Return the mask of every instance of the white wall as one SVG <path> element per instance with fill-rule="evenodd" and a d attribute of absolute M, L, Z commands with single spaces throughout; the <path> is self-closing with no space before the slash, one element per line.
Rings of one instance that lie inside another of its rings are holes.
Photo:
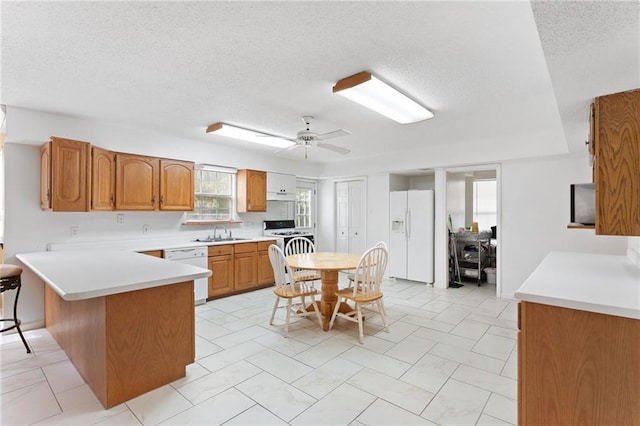
<path fill-rule="evenodd" d="M 446 178 L 446 201 L 447 221 L 449 216 L 451 217 L 453 225 L 453 232 L 457 231 L 461 227 L 465 227 L 466 185 L 466 177 L 467 173 L 463 172 L 461 173 L 447 173 Z"/>
<path fill-rule="evenodd" d="M 371 247 L 378 242 L 383 241 L 388 245 L 389 243 L 390 224 L 389 203 L 390 182 L 389 175 L 385 173 L 367 175 L 367 205 L 368 209 L 367 214 L 367 233 L 366 248 Z"/>
<path fill-rule="evenodd" d="M 40 183 L 40 145 L 48 141 L 52 135 L 91 142 L 95 145 L 116 151 L 187 160 L 241 168 L 245 167 L 308 176 L 316 173 L 317 166 L 313 163 L 280 159 L 273 156 L 197 141 L 183 140 L 164 134 L 101 122 L 91 121 L 9 107 L 7 113 L 7 138 L 3 153 L 5 160 L 5 192 L 4 245 L 5 263 L 19 263 L 14 254 L 45 250 L 48 243 L 147 238 L 152 239 L 181 236 L 194 238 L 210 232 L 210 226 L 183 226 L 184 213 L 166 212 L 124 212 L 124 224 L 117 224 L 116 212 L 73 213 L 69 212 L 42 212 L 39 205 Z M 40 327 L 44 325 L 43 282 L 26 269 L 23 274 L 23 287 L 20 298 L 19 314 L 25 329 Z M 262 220 L 287 218 L 291 213 L 290 203 L 268 202 L 267 213 L 253 213 L 239 214 L 242 224 L 229 226 L 236 236 L 253 236 L 262 233 Z M 70 228 L 79 225 L 79 236 L 70 238 Z M 149 234 L 142 235 L 142 225 L 149 225 Z"/>
<path fill-rule="evenodd" d="M 411 176 L 410 180 L 409 189 L 424 190 L 435 190 L 435 174 L 429 174 L 427 175 Z"/>
<path fill-rule="evenodd" d="M 501 181 L 501 205 L 502 209 L 501 226 L 498 231 L 501 235 L 502 255 L 498 265 L 502 274 L 502 297 L 512 298 L 514 293 L 522 284 L 544 257 L 551 251 L 570 251 L 595 253 L 626 254 L 627 244 L 627 237 L 595 236 L 595 230 L 567 229 L 570 213 L 569 187 L 571 183 L 591 182 L 591 172 L 585 157 L 573 158 L 564 157 L 525 161 L 506 162 L 502 164 Z"/>

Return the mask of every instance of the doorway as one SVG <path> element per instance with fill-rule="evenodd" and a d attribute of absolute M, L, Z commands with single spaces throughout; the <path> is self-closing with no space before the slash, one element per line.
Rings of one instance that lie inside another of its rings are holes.
<path fill-rule="evenodd" d="M 481 285 L 486 286 L 495 285 L 497 297 L 501 296 L 500 227 L 500 171 L 499 164 L 447 169 L 445 171 L 445 183 L 446 191 L 444 212 L 446 235 L 444 239 L 445 261 L 444 269 L 447 283 L 456 283 L 461 282 L 465 285 Z M 450 245 L 450 231 L 454 233 L 455 243 Z M 453 251 L 457 248 L 454 261 Z M 451 270 L 455 271 L 452 277 Z"/>

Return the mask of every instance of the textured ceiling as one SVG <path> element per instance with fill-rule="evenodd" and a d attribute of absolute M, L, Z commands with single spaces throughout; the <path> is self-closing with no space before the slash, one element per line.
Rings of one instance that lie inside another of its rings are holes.
<path fill-rule="evenodd" d="M 2 2 L 2 104 L 151 128 L 206 143 L 248 146 L 274 156 L 275 149 L 250 145 L 224 137 L 204 134 L 207 125 L 220 121 L 291 138 L 302 128 L 301 115 L 315 116 L 311 129 L 322 133 L 345 127 L 353 134 L 330 142 L 353 150 L 346 156 L 315 148 L 309 158 L 322 162 L 407 161 L 408 167 L 433 166 L 426 158 L 448 155 L 447 163 L 470 162 L 456 154 L 473 149 L 495 159 L 552 154 L 581 149 L 586 135 L 586 109 L 593 96 L 640 87 L 639 2 L 392 2 L 268 2 Z M 402 126 L 332 93 L 331 88 L 337 80 L 363 70 L 370 70 L 434 111 L 435 119 Z M 285 156 L 301 159 L 302 150 L 293 150 Z"/>

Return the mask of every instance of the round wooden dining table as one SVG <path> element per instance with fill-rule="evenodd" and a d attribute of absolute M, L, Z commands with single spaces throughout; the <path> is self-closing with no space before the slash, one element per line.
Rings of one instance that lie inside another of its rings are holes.
<path fill-rule="evenodd" d="M 294 254 L 286 257 L 286 260 L 290 267 L 298 269 L 311 270 L 319 270 L 321 273 L 321 295 L 320 310 L 324 317 L 323 324 L 323 330 L 328 332 L 330 319 L 338 299 L 336 295 L 338 288 L 338 271 L 343 270 L 355 269 L 360 259 L 360 255 L 351 253 L 327 252 Z M 340 311 L 350 312 L 351 308 L 345 303 L 345 307 L 341 306 Z"/>

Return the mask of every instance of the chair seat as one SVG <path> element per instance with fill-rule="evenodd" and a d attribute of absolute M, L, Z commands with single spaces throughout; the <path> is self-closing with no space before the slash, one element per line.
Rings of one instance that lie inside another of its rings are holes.
<path fill-rule="evenodd" d="M 273 289 L 274 294 L 280 297 L 285 298 L 293 298 L 303 296 L 307 296 L 316 295 L 319 293 L 318 290 L 312 287 L 297 285 L 293 286 L 289 285 L 288 286 L 278 287 Z"/>
<path fill-rule="evenodd" d="M 363 293 L 359 291 L 356 292 L 355 297 L 353 293 L 353 288 L 344 288 L 335 292 L 336 296 L 351 300 L 355 302 L 362 303 L 366 303 L 380 299 L 383 297 L 383 293 L 379 292 Z"/>
<path fill-rule="evenodd" d="M 0 264 L 0 278 L 9 278 L 13 277 L 20 276 L 22 272 L 22 268 L 18 266 L 9 264 Z"/>
<path fill-rule="evenodd" d="M 299 270 L 292 273 L 294 281 L 312 281 L 319 280 L 321 279 L 321 275 L 319 271 L 311 270 Z"/>

